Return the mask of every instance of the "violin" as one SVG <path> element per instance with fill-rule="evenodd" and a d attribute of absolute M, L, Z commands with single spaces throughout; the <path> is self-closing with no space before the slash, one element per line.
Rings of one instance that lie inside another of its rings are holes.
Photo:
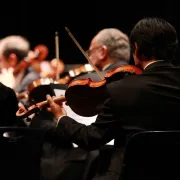
<path fill-rule="evenodd" d="M 15 67 L 13 73 L 15 77 L 20 71 L 22 71 L 24 69 L 25 69 L 30 66 L 33 62 L 37 61 L 41 61 L 45 59 L 47 57 L 48 53 L 49 52 L 47 47 L 45 45 L 39 44 L 41 45 L 37 45 L 34 49 L 34 51 L 32 51 L 30 56 L 28 58 L 28 56 L 25 58 Z"/>
<path fill-rule="evenodd" d="M 74 80 L 70 82 L 67 89 L 66 88 L 65 96 L 67 103 L 68 106 L 77 114 L 81 116 L 89 117 L 97 115 L 102 107 L 104 102 L 109 96 L 109 95 L 106 89 L 107 85 L 108 84 L 114 81 L 120 80 L 121 79 L 127 75 L 138 75 L 142 74 L 142 70 L 135 66 L 131 65 L 124 65 L 126 66 L 121 66 L 117 67 L 111 71 L 107 72 L 103 80 L 101 80 L 97 82 L 90 79 L 86 79 Z"/>
<path fill-rule="evenodd" d="M 42 78 L 36 80 L 31 83 L 28 87 L 27 91 L 22 93 L 18 94 L 18 97 L 22 99 L 23 98 L 27 97 L 31 99 L 31 92 L 37 87 L 44 85 L 54 84 L 55 83 L 54 79 L 57 78 L 56 76 L 60 77 L 59 76 L 60 74 L 64 72 L 64 66 L 65 66 L 62 60 L 59 59 L 59 47 L 58 34 L 56 31 L 55 35 L 56 51 L 56 58 L 52 59 L 49 63 L 48 61 L 40 62 L 40 63 L 36 61 L 34 68 L 41 76 Z M 37 52 L 34 54 L 40 55 L 38 56 L 41 60 L 46 58 L 47 54 L 47 49 L 44 48 L 46 47 L 38 46 L 37 46 L 35 50 Z"/>
<path fill-rule="evenodd" d="M 67 84 L 74 78 L 84 73 L 86 73 L 93 72 L 94 70 L 94 68 L 89 64 L 83 64 L 85 65 L 80 65 L 80 66 L 73 68 L 75 69 L 69 70 L 68 75 L 65 76 L 55 81 L 56 84 Z"/>
<path fill-rule="evenodd" d="M 135 66 L 131 65 L 127 65 L 123 66 L 120 66 L 116 68 L 111 71 L 107 72 L 104 79 L 97 82 L 93 81 L 90 79 L 77 79 L 72 81 L 68 84 L 68 88 L 66 89 L 65 96 L 57 97 L 53 98 L 55 102 L 66 102 L 69 107 L 77 114 L 81 116 L 88 117 L 94 116 L 98 114 L 103 105 L 105 101 L 109 96 L 106 90 L 106 85 L 111 82 L 122 78 L 126 75 L 134 75 L 132 74 L 138 75 L 142 74 L 142 70 Z M 30 106 L 27 111 L 20 109 L 17 111 L 16 116 L 23 118 L 27 117 L 32 114 L 40 111 L 40 110 L 48 105 L 47 101 L 43 101 L 41 102 L 40 102 L 35 105 Z"/>

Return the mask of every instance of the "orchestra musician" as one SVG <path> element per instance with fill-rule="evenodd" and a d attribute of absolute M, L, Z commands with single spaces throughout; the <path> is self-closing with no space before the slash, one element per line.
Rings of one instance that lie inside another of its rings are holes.
<path fill-rule="evenodd" d="M 103 75 L 109 70 L 113 69 L 118 66 L 122 65 L 126 65 L 129 63 L 130 53 L 130 46 L 128 36 L 119 30 L 114 28 L 110 28 L 108 29 L 104 29 L 100 31 L 97 35 L 95 35 L 90 44 L 89 51 L 87 52 L 89 57 L 94 65 L 98 68 Z M 40 126 L 44 128 L 47 127 L 56 126 L 56 121 L 54 121 L 49 117 L 49 113 L 46 113 L 43 111 L 39 114 L 42 116 L 35 116 L 31 122 L 31 127 L 35 127 Z M 73 71 L 77 72 L 80 72 L 73 78 L 72 76 L 71 80 L 76 79 L 83 79 L 90 78 L 95 81 L 99 81 L 99 77 L 96 72 L 91 71 L 91 70 L 86 72 L 86 74 L 84 70 L 80 70 L 78 71 L 78 67 Z M 73 167 L 76 169 L 81 169 L 79 168 L 83 165 L 84 161 L 79 162 L 79 158 L 76 154 L 80 155 L 81 158 L 87 156 L 87 151 L 85 151 L 80 147 L 71 150 L 75 157 L 74 158 L 79 163 L 74 166 L 73 165 L 72 163 L 66 160 L 67 163 L 69 163 L 68 167 Z M 96 116 L 90 117 L 88 119 L 85 117 L 81 117 L 74 114 L 70 115 L 76 117 L 76 119 L 80 122 L 84 124 L 87 124 L 95 121 Z M 50 174 L 47 172 L 49 171 L 44 170 L 45 165 L 42 165 L 43 169 L 42 171 L 44 176 L 45 173 L 47 178 Z M 99 154 L 98 150 L 92 152 L 93 154 L 97 156 Z M 63 171 L 59 173 L 59 177 L 62 177 Z M 53 158 L 49 158 L 49 162 L 51 162 Z M 46 115 L 44 117 L 42 113 L 42 112 Z M 68 143 L 72 143 L 71 139 Z M 62 164 L 60 160 L 58 164 Z M 81 176 L 79 175 L 76 174 L 76 177 Z M 108 160 L 107 163 L 103 162 L 104 164 L 108 164 Z M 53 171 L 55 171 L 55 168 L 53 168 Z M 53 161 L 55 163 L 54 164 L 58 163 Z M 67 178 L 67 175 L 64 177 Z M 67 109 L 68 111 L 68 107 L 66 107 Z M 72 174 L 71 179 L 73 176 Z M 21 108 L 23 108 L 22 105 Z M 53 165 L 51 168 L 52 169 Z"/>
<path fill-rule="evenodd" d="M 143 69 L 143 73 L 140 75 L 127 76 L 118 81 L 107 84 L 107 91 L 109 94 L 109 98 L 105 101 L 104 105 L 95 122 L 87 126 L 67 116 L 66 112 L 63 108 L 62 104 L 58 104 L 53 101 L 53 98 L 47 95 L 47 99 L 50 107 L 49 109 L 53 114 L 57 122 L 56 127 L 56 131 L 62 138 L 71 140 L 78 145 L 78 146 L 87 150 L 93 150 L 98 148 L 115 138 L 114 150 L 108 170 L 103 177 L 96 177 L 93 179 L 105 179 L 118 180 L 120 176 L 123 159 L 123 151 L 131 131 L 129 130 L 155 130 L 180 129 L 179 113 L 180 101 L 180 79 L 179 75 L 180 69 L 172 65 L 171 61 L 174 57 L 178 44 L 178 40 L 175 28 L 169 23 L 163 19 L 155 18 L 144 18 L 137 23 L 132 30 L 130 36 L 130 41 L 135 65 Z M 96 46 L 96 49 L 91 48 L 90 51 L 98 51 L 98 57 L 102 58 L 107 50 L 105 47 L 100 46 Z"/>
<path fill-rule="evenodd" d="M 127 35 L 118 29 L 114 28 L 106 28 L 101 30 L 92 38 L 88 51 L 87 52 L 87 53 L 93 65 L 97 67 L 103 76 L 104 76 L 106 72 L 111 70 L 116 67 L 121 65 L 125 65 L 129 64 L 130 58 L 130 48 L 129 39 Z M 94 81 L 96 81 L 100 80 L 100 79 L 96 72 L 90 72 L 92 73 L 87 73 L 76 78 L 74 79 L 79 79 L 90 78 Z"/>
<path fill-rule="evenodd" d="M 25 37 L 17 35 L 11 35 L 1 39 L 0 44 L 0 70 L 1 68 L 0 80 L 3 84 L 15 90 L 17 93 L 25 91 L 27 89 L 28 85 L 32 83 L 32 82 L 40 77 L 38 73 L 31 67 L 22 69 L 15 75 L 14 76 L 13 72 L 19 64 L 23 60 L 29 56 L 33 56 L 30 50 L 30 43 Z"/>

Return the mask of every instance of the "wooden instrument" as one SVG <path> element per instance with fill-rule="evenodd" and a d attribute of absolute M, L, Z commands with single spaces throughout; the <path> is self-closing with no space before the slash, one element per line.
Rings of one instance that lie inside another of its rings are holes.
<path fill-rule="evenodd" d="M 36 61 L 40 61 L 44 60 L 47 56 L 49 51 L 48 52 L 48 48 L 44 45 L 40 44 L 41 45 L 37 45 L 34 49 L 33 56 L 31 57 L 27 57 L 25 58 L 21 61 L 20 62 L 15 68 L 13 72 L 14 76 L 15 76 L 21 71 L 24 69 L 28 68 L 32 63 Z"/>

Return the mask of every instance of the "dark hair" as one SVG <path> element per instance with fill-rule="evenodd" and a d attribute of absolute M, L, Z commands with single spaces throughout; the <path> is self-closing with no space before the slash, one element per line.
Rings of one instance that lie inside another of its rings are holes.
<path fill-rule="evenodd" d="M 8 58 L 11 53 L 15 53 L 18 58 L 19 61 L 23 60 L 28 54 L 28 51 L 16 49 L 14 48 L 10 48 L 12 49 L 8 49 L 4 51 L 3 55 L 7 58 Z"/>
<path fill-rule="evenodd" d="M 153 58 L 157 60 L 172 60 L 175 56 L 178 45 L 178 40 L 176 31 L 174 27 L 169 23 L 163 19 L 154 17 L 155 18 L 145 18 L 141 20 L 136 24 L 131 32 L 130 37 L 131 49 L 133 53 L 135 49 L 135 42 L 136 42 L 139 48 L 139 54 L 137 55 L 143 55 L 149 60 Z"/>
<path fill-rule="evenodd" d="M 0 45 L 0 50 L 4 57 L 5 56 L 7 59 L 11 53 L 15 53 L 18 58 L 19 61 L 23 60 L 28 54 L 30 49 L 30 45 L 29 41 L 25 37 L 17 35 L 11 35 L 6 37 L 2 39 L 1 38 Z"/>

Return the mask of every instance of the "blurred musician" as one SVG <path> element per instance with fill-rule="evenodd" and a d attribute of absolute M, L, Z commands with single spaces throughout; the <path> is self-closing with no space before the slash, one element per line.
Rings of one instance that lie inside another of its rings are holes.
<path fill-rule="evenodd" d="M 15 90 L 15 92 L 21 92 L 25 90 L 28 86 L 32 82 L 40 77 L 38 73 L 34 71 L 31 67 L 27 68 L 21 68 L 15 76 L 14 72 L 20 62 L 29 56 L 31 57 L 32 55 L 30 52 L 30 45 L 29 41 L 25 38 L 21 36 L 13 35 L 1 39 L 0 44 L 0 70 L 1 68 L 0 80 L 3 84 Z"/>
<path fill-rule="evenodd" d="M 57 63 L 57 59 L 55 58 L 51 60 L 50 63 L 50 64 L 52 68 L 52 75 L 53 79 L 56 79 L 56 74 L 58 70 L 59 76 L 63 73 L 64 73 L 65 65 L 62 60 L 59 59 Z"/>

